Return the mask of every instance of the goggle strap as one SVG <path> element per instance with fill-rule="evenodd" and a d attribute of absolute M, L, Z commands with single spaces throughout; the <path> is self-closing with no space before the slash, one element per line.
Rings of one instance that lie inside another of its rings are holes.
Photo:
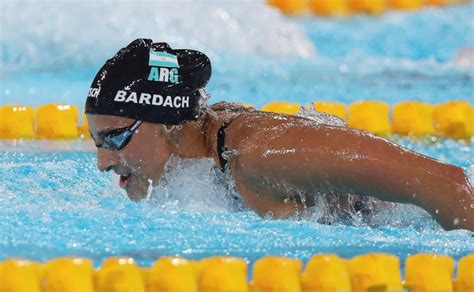
<path fill-rule="evenodd" d="M 141 124 L 142 122 L 141 120 L 137 120 L 137 122 L 131 127 L 129 131 L 133 133 Z"/>

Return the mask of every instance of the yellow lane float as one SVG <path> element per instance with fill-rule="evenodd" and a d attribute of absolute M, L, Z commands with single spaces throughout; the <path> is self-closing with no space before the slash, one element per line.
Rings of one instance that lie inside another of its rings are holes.
<path fill-rule="evenodd" d="M 201 260 L 198 266 L 199 270 L 198 280 L 199 292 L 225 292 L 229 291 L 234 292 L 248 292 L 247 277 L 247 267 L 246 263 L 243 259 L 231 257 L 212 257 Z"/>
<path fill-rule="evenodd" d="M 304 13 L 307 9 L 307 0 L 267 0 L 268 4 L 277 8 L 282 12 L 286 14 L 299 14 Z"/>
<path fill-rule="evenodd" d="M 346 107 L 344 104 L 336 102 L 326 102 L 320 101 L 322 102 L 315 102 L 314 105 L 314 109 L 317 111 L 326 113 L 338 116 L 340 118 L 345 121 L 346 121 Z"/>
<path fill-rule="evenodd" d="M 94 271 L 90 259 L 70 257 L 52 259 L 43 264 L 20 259 L 6 259 L 0 263 L 0 291 L 16 292 L 31 291 L 36 292 L 67 291 L 111 291 L 184 292 L 264 292 L 351 291 L 384 291 L 401 292 L 403 288 L 413 292 L 440 291 L 452 291 L 457 292 L 474 291 L 474 253 L 459 259 L 456 280 L 453 279 L 454 261 L 448 256 L 422 253 L 410 256 L 405 261 L 405 283 L 402 288 L 401 272 L 399 259 L 393 255 L 381 253 L 370 253 L 353 257 L 352 259 L 344 259 L 332 254 L 314 255 L 308 262 L 303 272 L 301 261 L 284 257 L 268 256 L 258 259 L 253 266 L 253 280 L 247 283 L 247 265 L 244 259 L 226 256 L 206 258 L 198 262 L 175 257 L 161 257 L 149 268 L 137 266 L 132 258 L 116 257 L 106 259 L 98 269 Z"/>
<path fill-rule="evenodd" d="M 19 105 L 7 105 L 5 106 L 0 106 L 0 139 L 31 139 L 35 138 L 35 110 L 31 107 L 27 107 Z"/>
<path fill-rule="evenodd" d="M 82 258 L 69 258 L 58 258 L 48 261 L 44 266 L 44 275 L 42 283 L 42 292 L 74 292 L 78 291 L 85 292 L 94 292 L 93 277 L 93 268 L 91 260 Z"/>
<path fill-rule="evenodd" d="M 349 114 L 348 123 L 349 127 L 364 130 L 369 131 L 378 135 L 382 136 L 386 136 L 390 134 L 391 127 L 389 117 L 389 106 L 387 103 L 378 101 L 359 101 L 351 104 L 349 108 Z"/>
<path fill-rule="evenodd" d="M 382 136 L 386 136 L 393 132 L 398 134 L 415 136 L 438 135 L 458 139 L 468 139 L 474 135 L 474 109 L 468 101 L 451 101 L 436 105 L 422 102 L 410 101 L 399 102 L 392 106 L 392 111 L 387 103 L 379 101 L 362 100 L 347 106 L 339 102 L 317 101 L 313 103 L 314 109 L 317 111 L 335 115 L 347 122 L 349 127 L 365 130 Z M 54 104 L 41 105 L 37 109 L 19 105 L 0 106 L 0 139 L 60 139 L 64 140 L 77 139 L 91 139 L 88 128 L 87 116 L 82 112 L 82 125 L 78 125 L 78 108 L 72 105 Z M 274 112 L 285 114 L 297 114 L 303 106 L 297 103 L 281 102 L 271 102 L 261 107 L 262 111 Z M 245 107 L 252 107 L 250 104 Z M 308 108 L 308 104 L 303 107 Z"/>
<path fill-rule="evenodd" d="M 97 292 L 126 292 L 128 291 L 145 292 L 145 286 L 141 271 L 132 258 L 122 257 L 124 258 L 110 258 L 106 259 L 99 270 L 95 272 L 95 286 Z"/>
<path fill-rule="evenodd" d="M 85 113 L 82 113 L 82 125 L 79 125 L 77 128 L 78 134 L 79 134 L 81 139 L 92 139 L 88 127 L 88 122 Z"/>
<path fill-rule="evenodd" d="M 350 277 L 353 291 L 383 291 L 402 292 L 403 288 L 402 286 L 401 275 L 399 267 L 400 264 L 398 258 L 392 255 L 380 253 L 371 253 L 369 254 L 357 256 L 351 259 L 348 264 Z"/>
<path fill-rule="evenodd" d="M 323 16 L 344 16 L 349 13 L 349 9 L 347 4 L 345 0 L 309 0 L 308 5 L 310 10 L 314 13 Z"/>
<path fill-rule="evenodd" d="M 336 255 L 315 255 L 309 260 L 301 277 L 301 280 L 303 291 L 350 291 L 351 287 L 348 270 L 347 270 L 345 261 Z"/>
<path fill-rule="evenodd" d="M 387 3 L 389 7 L 394 9 L 401 10 L 415 10 L 420 8 L 424 5 L 422 0 L 387 0 Z"/>
<path fill-rule="evenodd" d="M 444 6 L 457 3 L 468 2 L 464 0 L 267 0 L 268 4 L 277 8 L 284 14 L 297 15 L 308 14 L 308 11 L 320 16 L 345 16 L 349 14 L 360 13 L 365 13 L 374 15 L 378 15 L 388 9 L 392 9 L 402 11 L 409 11 L 419 9 L 428 6 Z"/>
<path fill-rule="evenodd" d="M 443 6 L 446 5 L 454 4 L 463 2 L 465 0 L 424 0 L 424 4 L 429 5 Z"/>
<path fill-rule="evenodd" d="M 251 291 L 268 292 L 278 291 L 283 292 L 297 292 L 302 291 L 301 286 L 300 275 L 302 267 L 302 264 L 299 260 L 282 257 L 266 256 L 256 261 L 253 268 L 253 281 L 250 283 Z"/>
<path fill-rule="evenodd" d="M 36 115 L 37 129 L 36 133 L 38 138 L 51 139 L 78 139 L 78 130 L 77 126 L 78 118 L 78 110 L 76 106 L 63 104 L 49 104 L 38 107 Z"/>
<path fill-rule="evenodd" d="M 434 124 L 434 106 L 430 104 L 419 102 L 401 102 L 394 105 L 392 111 L 392 132 L 400 134 L 407 135 L 411 134 L 417 136 L 428 135 L 432 135 L 435 133 Z"/>
<path fill-rule="evenodd" d="M 198 292 L 197 279 L 197 271 L 196 264 L 193 262 L 182 258 L 170 257 L 162 257 L 154 263 L 154 264 L 148 272 L 146 282 L 148 291 L 173 292 Z"/>
<path fill-rule="evenodd" d="M 452 291 L 452 278 L 454 267 L 454 262 L 452 258 L 448 256 L 429 254 L 416 254 L 418 255 L 409 256 L 406 260 L 405 264 L 406 268 L 406 278 L 405 285 L 410 291 L 414 292 L 437 291 Z"/>
<path fill-rule="evenodd" d="M 272 112 L 288 114 L 294 114 L 298 113 L 301 107 L 301 105 L 296 103 L 280 102 L 270 102 L 265 105 L 260 109 L 263 111 Z"/>
<path fill-rule="evenodd" d="M 42 277 L 41 270 L 41 265 L 37 263 L 26 260 L 16 259 L 9 259 L 0 263 L 0 291 L 11 291 L 13 292 L 18 291 L 41 292 L 40 281 Z"/>
<path fill-rule="evenodd" d="M 454 284 L 454 292 L 469 291 L 474 291 L 474 254 L 471 254 L 464 257 L 459 260 L 458 265 L 458 271 L 457 278 Z"/>
<path fill-rule="evenodd" d="M 383 12 L 386 8 L 385 0 L 347 0 L 348 5 L 352 13 L 353 12 L 358 13 L 379 14 Z"/>
<path fill-rule="evenodd" d="M 474 134 L 474 108 L 466 101 L 451 101 L 436 106 L 434 112 L 435 129 L 442 135 L 454 138 L 468 138 Z"/>

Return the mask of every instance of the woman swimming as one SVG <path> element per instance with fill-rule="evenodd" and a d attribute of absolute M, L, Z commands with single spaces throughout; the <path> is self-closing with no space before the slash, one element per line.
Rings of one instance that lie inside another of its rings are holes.
<path fill-rule="evenodd" d="M 97 165 L 102 172 L 112 170 L 120 176 L 120 185 L 132 200 L 139 200 L 147 196 L 148 187 L 158 185 L 168 158 L 175 156 L 183 158 L 213 158 L 220 171 L 229 173 L 235 182 L 236 189 L 247 205 L 262 215 L 271 212 L 278 218 L 286 217 L 316 203 L 315 198 L 320 194 L 339 196 L 353 194 L 372 197 L 386 201 L 414 204 L 428 211 L 444 229 L 474 229 L 474 199 L 473 190 L 462 169 L 414 152 L 366 132 L 345 127 L 318 123 L 308 118 L 259 111 L 228 103 L 219 103 L 210 107 L 204 105 L 207 98 L 204 88 L 211 76 L 211 63 L 205 54 L 192 50 L 173 50 L 165 43 L 154 43 L 148 39 L 137 39 L 106 62 L 94 79 L 85 104 L 90 131 L 97 147 Z"/>

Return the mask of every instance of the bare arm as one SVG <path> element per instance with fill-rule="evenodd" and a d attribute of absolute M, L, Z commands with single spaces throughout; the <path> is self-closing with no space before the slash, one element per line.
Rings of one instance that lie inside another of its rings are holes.
<path fill-rule="evenodd" d="M 234 127 L 232 143 L 239 153 L 231 162 L 231 170 L 244 197 L 250 205 L 262 212 L 266 210 L 282 210 L 282 214 L 296 207 L 283 204 L 283 200 L 287 195 L 288 190 L 300 190 L 310 193 L 351 193 L 375 197 L 382 200 L 414 204 L 425 209 L 446 229 L 460 228 L 474 230 L 474 211 L 471 206 L 474 202 L 473 191 L 461 168 L 441 162 L 411 151 L 368 133 L 350 129 L 326 126 L 307 126 L 299 124 L 292 125 L 280 122 L 268 122 L 264 130 L 241 125 Z M 243 134 L 247 139 L 234 139 Z M 245 125 L 257 123 L 255 121 L 246 121 Z M 268 127 L 273 123 L 275 127 Z"/>

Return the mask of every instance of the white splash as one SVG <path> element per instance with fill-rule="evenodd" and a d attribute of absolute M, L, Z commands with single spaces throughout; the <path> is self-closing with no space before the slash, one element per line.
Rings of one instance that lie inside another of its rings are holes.
<path fill-rule="evenodd" d="M 315 110 L 313 104 L 312 104 L 308 107 L 301 107 L 299 112 L 296 115 L 309 119 L 317 123 L 318 124 L 323 124 L 341 127 L 347 127 L 347 125 L 343 120 L 336 116 L 331 114 L 320 112 Z"/>
<path fill-rule="evenodd" d="M 165 171 L 158 185 L 154 188 L 151 196 L 151 200 L 157 203 L 162 208 L 168 211 L 177 209 L 192 212 L 216 212 L 228 210 L 235 210 L 240 208 L 241 201 L 239 196 L 234 190 L 233 181 L 231 177 L 220 172 L 215 166 L 214 160 L 208 158 L 204 159 L 184 159 L 176 157 L 171 157 L 168 161 L 165 167 Z"/>
<path fill-rule="evenodd" d="M 136 38 L 150 38 L 157 42 L 167 42 L 174 48 L 192 48 L 205 51 L 214 61 L 222 51 L 226 54 L 239 53 L 254 53 L 270 56 L 310 57 L 315 55 L 315 48 L 294 23 L 290 23 L 280 12 L 261 1 L 175 1 L 72 1 L 7 1 L 2 1 L 1 38 L 2 56 L 0 66 L 10 70 L 41 69 L 54 70 L 67 68 L 71 66 L 96 66 Z"/>

